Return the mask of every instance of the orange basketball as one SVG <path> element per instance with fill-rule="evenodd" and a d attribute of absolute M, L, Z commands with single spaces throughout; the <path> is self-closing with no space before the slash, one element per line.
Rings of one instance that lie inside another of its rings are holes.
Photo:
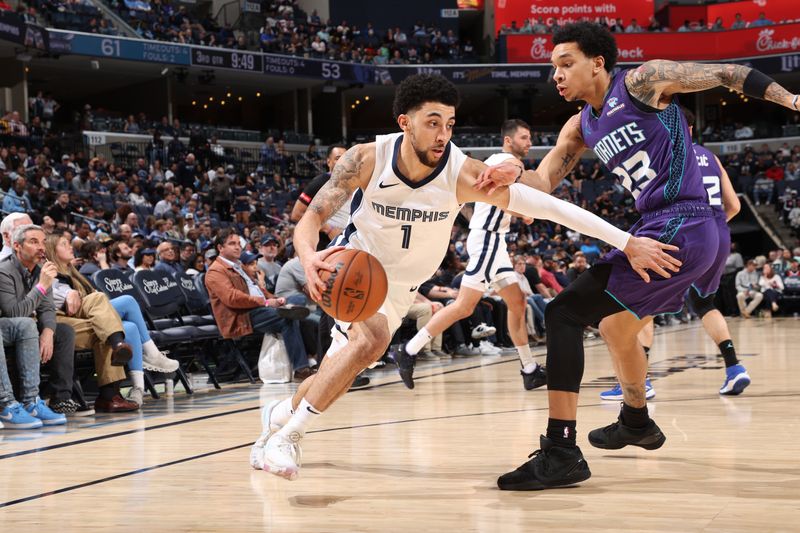
<path fill-rule="evenodd" d="M 319 303 L 326 313 L 338 320 L 345 322 L 360 322 L 370 317 L 382 306 L 387 294 L 387 278 L 383 267 L 375 257 L 364 251 L 353 249 L 344 249 L 328 256 L 326 262 L 335 266 L 335 272 L 321 271 L 320 276 L 326 286 Z"/>

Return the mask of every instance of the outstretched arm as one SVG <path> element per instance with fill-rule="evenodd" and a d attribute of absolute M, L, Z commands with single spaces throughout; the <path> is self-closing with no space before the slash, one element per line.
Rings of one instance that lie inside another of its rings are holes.
<path fill-rule="evenodd" d="M 776 82 L 759 71 L 742 65 L 732 64 L 706 64 L 665 60 L 652 60 L 627 73 L 625 81 L 627 89 L 633 97 L 652 107 L 663 109 L 668 105 L 673 94 L 696 92 L 723 86 L 756 98 L 764 99 L 795 111 L 800 110 L 800 97 L 789 92 Z"/>
<path fill-rule="evenodd" d="M 603 240 L 624 252 L 628 258 L 633 268 L 648 283 L 650 279 L 646 270 L 650 269 L 666 278 L 670 277 L 668 270 L 677 272 L 681 262 L 666 253 L 667 250 L 676 251 L 677 247 L 646 238 L 635 237 L 617 228 L 595 215 L 575 205 L 523 184 L 515 183 L 507 187 L 501 187 L 491 196 L 486 192 L 475 188 L 476 179 L 487 167 L 482 162 L 472 159 L 467 159 L 460 170 L 457 193 L 459 203 L 475 201 L 483 202 L 537 219 L 546 219 L 578 231 L 583 234 Z"/>
<path fill-rule="evenodd" d="M 319 270 L 335 270 L 332 266 L 324 262 L 324 258 L 340 248 L 331 248 L 317 254 L 316 249 L 319 237 L 319 232 L 326 220 L 344 204 L 356 188 L 364 188 L 369 181 L 373 172 L 375 163 L 375 147 L 373 143 L 352 146 L 337 162 L 329 180 L 314 197 L 295 229 L 294 236 L 294 246 L 305 272 L 309 292 L 313 300 L 318 301 L 324 285 L 319 276 Z"/>

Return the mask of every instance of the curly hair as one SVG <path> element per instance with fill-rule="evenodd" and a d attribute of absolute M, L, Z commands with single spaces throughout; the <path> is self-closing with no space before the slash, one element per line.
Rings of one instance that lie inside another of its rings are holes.
<path fill-rule="evenodd" d="M 401 114 L 406 114 L 417 109 L 427 102 L 434 102 L 456 107 L 459 103 L 459 94 L 455 85 L 440 75 L 430 74 L 415 74 L 402 81 L 396 92 L 393 104 L 393 115 L 396 120 Z"/>
<path fill-rule="evenodd" d="M 586 21 L 563 25 L 554 32 L 552 40 L 554 45 L 575 42 L 583 53 L 590 58 L 601 56 L 605 59 L 605 70 L 610 72 L 617 63 L 618 51 L 614 36 L 606 26 Z"/>

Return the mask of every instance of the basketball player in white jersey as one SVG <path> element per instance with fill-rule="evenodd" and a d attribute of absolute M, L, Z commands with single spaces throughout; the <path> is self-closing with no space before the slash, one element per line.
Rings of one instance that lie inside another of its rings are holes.
<path fill-rule="evenodd" d="M 469 260 L 456 300 L 437 313 L 401 350 L 414 357 L 427 343 L 457 321 L 470 315 L 483 296 L 486 286 L 490 284 L 504 300 L 508 309 L 508 328 L 522 365 L 521 373 L 525 390 L 530 390 L 546 385 L 546 372 L 534 361 L 528 341 L 525 317 L 526 301 L 507 251 L 505 237 L 509 230 L 512 214 L 487 203 L 476 202 L 469 226 L 470 230 L 467 241 Z M 503 161 L 515 159 L 519 161 L 526 157 L 531 146 L 530 126 L 522 120 L 511 119 L 505 121 L 501 128 L 503 147 L 501 153 L 490 156 L 484 163 L 490 166 L 496 165 Z M 415 387 L 411 373 L 401 370 L 401 376 L 409 389 Z"/>
<path fill-rule="evenodd" d="M 469 157 L 450 142 L 459 97 L 456 87 L 440 75 L 420 74 L 407 77 L 396 90 L 393 111 L 401 132 L 377 137 L 375 142 L 352 146 L 337 163 L 331 177 L 312 202 L 294 232 L 294 244 L 305 271 L 310 296 L 317 302 L 326 288 L 318 272 L 335 270 L 326 257 L 344 246 L 369 252 L 381 262 L 389 280 L 386 300 L 375 316 L 354 324 L 336 322 L 333 334 L 334 340 L 317 374 L 302 383 L 293 397 L 271 403 L 262 410 L 263 432 L 251 450 L 250 465 L 290 480 L 299 476 L 302 437 L 332 403 L 347 391 L 355 376 L 384 353 L 393 335 L 414 300 L 418 287 L 436 271 L 448 248 L 453 222 L 464 202 L 485 202 L 526 216 L 550 220 L 607 242 L 625 253 L 640 273 L 650 269 L 668 278 L 681 264 L 665 252 L 678 249 L 651 239 L 633 237 L 587 211 L 520 183 L 498 189 L 491 197 L 476 187 L 477 179 L 487 165 Z M 319 232 L 327 218 L 344 204 L 354 192 L 350 224 L 332 247 L 316 252 Z M 413 361 L 398 361 L 400 366 L 413 367 Z"/>

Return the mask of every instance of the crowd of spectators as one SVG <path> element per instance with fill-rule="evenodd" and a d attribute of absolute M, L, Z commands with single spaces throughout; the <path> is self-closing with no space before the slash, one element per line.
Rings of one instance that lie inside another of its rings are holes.
<path fill-rule="evenodd" d="M 265 0 L 253 3 L 260 5 L 260 14 L 244 13 L 251 17 L 261 17 L 258 32 L 217 22 L 208 6 L 198 9 L 173 0 L 107 0 L 108 5 L 120 15 L 137 35 L 143 39 L 265 52 L 312 58 L 319 58 L 369 64 L 423 64 L 474 61 L 477 56 L 473 43 L 468 39 L 462 41 L 453 30 L 443 30 L 432 24 L 419 21 L 409 28 L 377 28 L 370 22 L 362 27 L 343 21 L 322 20 L 315 10 L 307 14 L 296 0 Z M 19 4 L 18 13 L 31 22 L 59 28 L 106 35 L 119 35 L 123 33 L 89 0 L 29 0 Z"/>
<path fill-rule="evenodd" d="M 646 21 L 640 21 L 635 18 L 628 19 L 604 17 L 588 18 L 584 17 L 580 20 L 590 20 L 596 23 L 606 25 L 614 33 L 674 32 L 721 31 L 768 26 L 776 24 L 762 12 L 755 20 L 749 21 L 744 20 L 741 14 L 737 13 L 734 20 L 729 27 L 725 27 L 723 20 L 720 16 L 712 23 L 702 19 L 695 21 L 685 20 L 683 24 L 674 28 L 663 26 L 654 15 Z M 560 26 L 555 18 L 548 21 L 541 17 L 525 19 L 520 26 L 517 21 L 512 21 L 511 26 L 501 25 L 498 34 L 543 34 L 552 33 Z"/>
<path fill-rule="evenodd" d="M 226 268 L 225 275 L 230 282 L 238 266 L 257 266 L 247 291 L 264 291 L 264 301 L 279 309 L 290 296 L 293 304 L 309 304 L 302 291 L 302 271 L 293 260 L 293 206 L 308 182 L 297 177 L 281 139 L 267 138 L 258 153 L 259 169 L 248 173 L 233 164 L 215 164 L 212 150 L 201 157 L 186 148 L 176 159 L 165 158 L 162 165 L 159 129 L 173 134 L 181 130 L 181 123 L 164 121 L 152 131 L 154 141 L 129 164 L 109 161 L 80 152 L 58 153 L 44 147 L 14 144 L 22 137 L 7 136 L 0 139 L 0 182 L 3 216 L 29 216 L 46 234 L 65 238 L 75 256 L 69 263 L 87 279 L 100 269 L 115 268 L 126 271 L 154 270 L 168 274 L 204 274 L 233 234 L 236 238 L 224 256 L 231 262 L 237 247 L 242 261 Z M 515 219 L 507 236 L 508 247 L 529 301 L 529 340 L 540 343 L 545 333 L 544 309 L 548 302 L 605 252 L 605 246 L 559 225 L 539 220 L 528 226 Z M 800 222 L 800 204 L 796 201 L 800 183 L 800 147 L 786 144 L 777 150 L 747 147 L 744 152 L 722 158 L 736 189 L 760 203 L 769 202 L 784 210 L 787 223 Z M 797 250 L 775 252 L 753 263 L 759 271 L 758 279 L 734 283 L 738 271 L 754 271 L 732 255 L 729 278 L 735 309 L 748 316 L 763 308 L 765 313 L 783 312 L 787 286 L 790 293 L 797 273 Z M 454 325 L 424 352 L 423 358 L 492 355 L 510 347 L 503 301 L 489 293 L 472 316 Z M 638 219 L 632 198 L 597 161 L 582 161 L 555 190 L 554 195 L 591 210 L 625 230 Z M 456 298 L 466 259 L 466 225 L 462 219 L 454 231 L 449 252 L 437 274 L 420 288 L 421 308 L 433 313 Z M 314 342 L 315 314 L 299 321 L 304 354 L 294 345 L 291 359 L 300 378 L 308 376 L 322 351 Z M 31 100 L 39 120 L 53 118 L 48 108 L 57 109 L 49 95 L 39 94 Z M 255 331 L 279 331 L 288 325 L 260 316 L 250 317 L 259 324 Z M 412 329 L 431 317 L 423 313 L 408 317 L 407 326 Z M 121 405 L 116 379 L 105 404 Z M 10 247 L 14 228 L 5 231 L 6 247 Z M 234 380 L 238 370 L 235 365 L 227 369 Z M 139 124 L 135 117 L 128 118 L 132 128 Z M 311 146 L 308 156 L 319 157 Z M 537 161 L 524 161 L 531 168 Z M 692 317 L 688 306 L 684 317 Z M 767 192 L 764 179 L 772 186 Z"/>

